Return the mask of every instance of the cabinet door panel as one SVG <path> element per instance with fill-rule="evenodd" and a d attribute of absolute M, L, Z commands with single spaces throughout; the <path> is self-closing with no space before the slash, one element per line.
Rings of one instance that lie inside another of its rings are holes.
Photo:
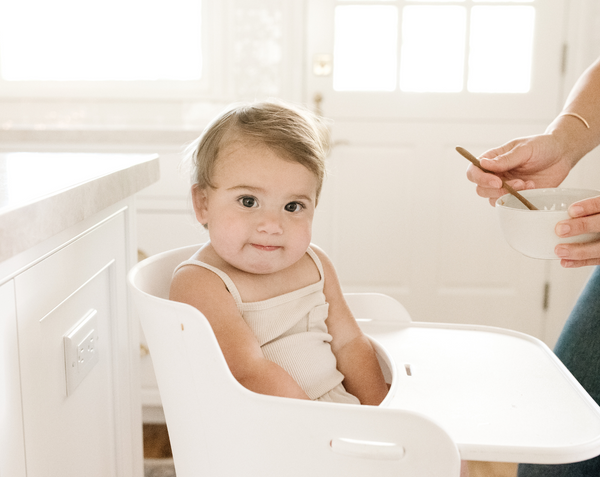
<path fill-rule="evenodd" d="M 0 463 L 0 477 L 25 477 L 25 456 L 24 452 L 22 412 L 21 403 L 18 347 L 17 336 L 17 324 L 15 304 L 14 282 L 10 281 L 0 287 L 0 411 Z"/>
<path fill-rule="evenodd" d="M 23 414 L 28 477 L 44 477 L 48 475 L 102 477 L 131 475 L 131 470 L 124 469 L 125 454 L 131 451 L 131 441 L 124 439 L 130 435 L 131 411 L 128 407 L 129 372 L 128 339 L 130 333 L 125 294 L 126 251 L 125 216 L 121 213 L 15 278 L 23 396 Z M 91 310 L 96 310 L 98 339 L 96 343 L 99 360 L 73 392 L 67 396 L 63 337 Z"/>

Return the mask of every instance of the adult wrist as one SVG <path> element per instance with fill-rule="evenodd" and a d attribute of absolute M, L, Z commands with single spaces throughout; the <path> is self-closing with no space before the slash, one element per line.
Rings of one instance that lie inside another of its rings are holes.
<path fill-rule="evenodd" d="M 575 166 L 580 159 L 592 149 L 594 145 L 590 143 L 590 132 L 589 123 L 582 117 L 575 113 L 563 112 L 557 116 L 553 122 L 548 127 L 545 133 L 554 139 L 560 157 L 568 163 L 571 168 Z"/>

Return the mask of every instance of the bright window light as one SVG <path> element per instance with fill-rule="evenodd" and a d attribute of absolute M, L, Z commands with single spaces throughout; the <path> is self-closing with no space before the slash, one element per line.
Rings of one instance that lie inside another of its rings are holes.
<path fill-rule="evenodd" d="M 460 92 L 463 88 L 466 22 L 466 8 L 458 6 L 408 6 L 403 9 L 401 62 L 400 69 L 400 90 L 408 92 Z"/>
<path fill-rule="evenodd" d="M 396 6 L 337 6 L 335 12 L 334 59 L 333 86 L 336 91 L 393 91 L 396 86 L 397 64 L 397 23 L 398 11 Z"/>
<path fill-rule="evenodd" d="M 202 73 L 201 34 L 200 28 L 201 0 L 104 0 L 100 1 L 82 0 L 15 0 L 0 3 L 0 78 L 10 81 L 57 81 L 200 80 Z"/>
<path fill-rule="evenodd" d="M 536 0 L 502 0 L 502 3 L 531 3 Z M 472 0 L 476 3 L 499 3 L 498 0 Z"/>
<path fill-rule="evenodd" d="M 468 88 L 469 92 L 490 93 L 527 93 L 530 88 L 533 40 L 535 19 L 535 8 L 530 6 L 478 6 L 472 8 L 471 17 L 469 66 Z"/>

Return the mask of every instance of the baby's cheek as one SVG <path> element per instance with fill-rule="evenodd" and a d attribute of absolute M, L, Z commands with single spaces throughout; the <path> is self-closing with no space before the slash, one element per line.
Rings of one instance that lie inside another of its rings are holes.
<path fill-rule="evenodd" d="M 298 248 L 302 248 L 306 249 L 310 244 L 312 240 L 312 223 L 306 225 L 298 230 L 296 235 L 298 243 Z"/>
<path fill-rule="evenodd" d="M 240 232 L 234 227 L 227 226 L 223 227 L 219 227 L 218 230 L 209 229 L 211 242 L 216 251 L 224 258 L 229 257 L 239 251 L 241 245 Z"/>

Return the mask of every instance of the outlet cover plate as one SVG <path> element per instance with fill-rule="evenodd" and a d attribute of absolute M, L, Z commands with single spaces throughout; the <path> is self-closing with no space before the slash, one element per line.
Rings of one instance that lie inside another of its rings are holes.
<path fill-rule="evenodd" d="M 98 319 L 96 310 L 92 309 L 81 319 L 77 323 L 63 338 L 64 346 L 66 385 L 67 396 L 71 395 L 83 380 L 99 361 L 98 338 Z"/>

